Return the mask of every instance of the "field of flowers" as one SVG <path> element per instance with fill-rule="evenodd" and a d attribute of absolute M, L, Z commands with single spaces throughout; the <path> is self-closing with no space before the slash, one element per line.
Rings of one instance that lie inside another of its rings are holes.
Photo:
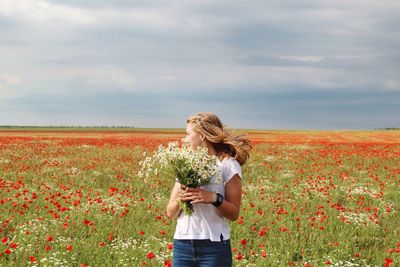
<path fill-rule="evenodd" d="M 154 151 L 158 145 L 182 139 L 184 130 L 58 131 L 1 130 L 0 138 L 0 266 L 171 266 L 173 248 L 172 241 L 175 223 L 166 216 L 165 209 L 174 181 L 172 177 L 151 177 L 147 179 L 137 176 L 140 161 L 144 158 L 143 153 Z M 231 224 L 234 266 L 400 266 L 400 131 L 248 131 L 255 146 L 248 164 L 244 166 L 244 183 L 240 218 Z"/>

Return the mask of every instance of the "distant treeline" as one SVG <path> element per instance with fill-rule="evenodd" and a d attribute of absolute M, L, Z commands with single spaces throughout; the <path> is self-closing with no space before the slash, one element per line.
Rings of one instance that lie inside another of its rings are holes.
<path fill-rule="evenodd" d="M 389 127 L 387 128 L 378 128 L 374 130 L 400 130 L 400 128 L 394 127 Z"/>
<path fill-rule="evenodd" d="M 121 129 L 121 128 L 128 129 L 134 129 L 137 127 L 131 126 L 25 126 L 5 125 L 0 125 L 0 128 L 7 129 L 13 129 L 17 128 L 24 129 L 30 128 L 29 129 L 35 128 L 61 129 L 74 129 L 78 128 L 87 129 L 99 129 L 97 128 L 106 129 L 112 129 L 116 128 Z"/>

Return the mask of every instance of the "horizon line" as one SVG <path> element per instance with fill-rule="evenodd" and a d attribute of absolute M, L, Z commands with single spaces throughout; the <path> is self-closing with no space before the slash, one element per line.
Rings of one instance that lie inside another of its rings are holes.
<path fill-rule="evenodd" d="M 109 126 L 105 125 L 93 125 L 89 126 L 75 125 L 0 125 L 0 129 L 30 129 L 28 128 L 35 129 L 61 129 L 59 130 L 66 129 L 134 129 L 139 130 L 152 129 L 156 129 L 161 130 L 159 129 L 172 130 L 184 130 L 184 127 L 144 127 L 138 126 L 116 125 Z M 298 128 L 294 129 L 284 128 L 233 128 L 230 129 L 236 130 L 234 129 L 257 131 L 261 131 L 265 130 L 274 131 L 278 130 L 281 131 L 359 131 L 382 130 L 400 130 L 400 127 L 387 127 L 383 128 L 379 128 L 357 129 L 327 129 L 305 128 Z"/>

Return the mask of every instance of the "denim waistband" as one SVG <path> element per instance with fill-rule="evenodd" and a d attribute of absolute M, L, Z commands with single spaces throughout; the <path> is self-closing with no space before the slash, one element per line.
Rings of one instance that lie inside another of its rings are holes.
<path fill-rule="evenodd" d="M 220 237 L 220 241 L 212 241 L 209 239 L 174 239 L 176 240 L 185 242 L 196 243 L 200 244 L 212 242 L 218 242 L 229 241 L 229 239 L 225 240 L 224 239 L 223 235 L 221 233 Z"/>
<path fill-rule="evenodd" d="M 188 243 L 189 243 L 206 244 L 212 242 L 221 242 L 225 241 L 223 242 L 229 241 L 229 239 L 227 240 L 216 241 L 212 241 L 209 239 L 175 239 L 176 241 Z"/>

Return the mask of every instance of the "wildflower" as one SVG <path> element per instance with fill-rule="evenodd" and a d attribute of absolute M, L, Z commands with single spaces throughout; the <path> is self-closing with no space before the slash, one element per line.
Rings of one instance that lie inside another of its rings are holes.
<path fill-rule="evenodd" d="M 113 240 L 113 236 L 112 233 L 109 233 L 107 238 L 110 242 L 111 241 Z"/>
<path fill-rule="evenodd" d="M 152 252 L 148 252 L 146 255 L 147 258 L 150 259 L 154 258 L 156 255 Z"/>
<path fill-rule="evenodd" d="M 240 254 L 238 254 L 235 256 L 236 260 L 241 260 L 245 257 L 243 255 L 239 253 Z"/>
<path fill-rule="evenodd" d="M 164 262 L 164 266 L 167 267 L 172 267 L 172 263 L 170 259 L 166 259 Z"/>
<path fill-rule="evenodd" d="M 393 262 L 394 261 L 390 258 L 386 258 L 385 261 L 384 267 L 390 267 L 390 266 Z"/>

